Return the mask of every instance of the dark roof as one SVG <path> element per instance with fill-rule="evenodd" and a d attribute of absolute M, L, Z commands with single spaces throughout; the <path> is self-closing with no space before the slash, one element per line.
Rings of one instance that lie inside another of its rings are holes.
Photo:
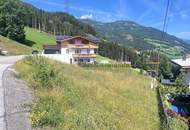
<path fill-rule="evenodd" d="M 66 36 L 62 35 L 64 36 L 56 36 L 56 41 L 63 41 L 72 39 L 80 37 L 90 41 L 98 43 L 96 42 L 101 42 L 99 41 L 101 40 L 96 37 L 92 35 L 88 35 L 87 37 L 81 36 L 80 35 L 72 37 L 73 36 Z"/>
<path fill-rule="evenodd" d="M 87 40 L 88 39 L 92 41 L 99 42 L 97 43 L 101 42 L 100 39 L 99 39 L 96 37 L 90 34 L 87 36 Z"/>
<path fill-rule="evenodd" d="M 59 50 L 60 48 L 60 46 L 58 45 L 45 45 L 44 44 L 43 49 L 50 50 Z"/>
<path fill-rule="evenodd" d="M 64 36 L 60 35 L 58 36 L 56 36 L 56 41 L 61 41 L 72 38 L 72 36 L 70 36 L 62 35 Z"/>

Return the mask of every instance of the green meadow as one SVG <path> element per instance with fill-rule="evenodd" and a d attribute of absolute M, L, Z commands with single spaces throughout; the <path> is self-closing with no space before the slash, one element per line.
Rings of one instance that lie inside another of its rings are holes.
<path fill-rule="evenodd" d="M 24 79 L 28 85 L 34 89 L 34 101 L 30 115 L 31 124 L 35 127 L 45 128 L 52 130 L 160 130 L 160 122 L 158 108 L 158 104 L 155 91 L 150 89 L 150 79 L 140 74 L 129 67 L 124 69 L 119 68 L 109 69 L 100 69 L 96 68 L 90 69 L 83 68 L 76 65 L 71 65 L 63 64 L 40 57 L 28 57 L 18 63 L 13 67 L 19 72 L 20 78 Z"/>

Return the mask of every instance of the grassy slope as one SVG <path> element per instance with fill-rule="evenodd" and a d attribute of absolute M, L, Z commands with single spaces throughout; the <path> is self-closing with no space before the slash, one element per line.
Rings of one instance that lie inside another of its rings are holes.
<path fill-rule="evenodd" d="M 74 66 L 59 63 L 52 61 L 44 62 L 41 58 L 41 62 L 33 58 L 29 58 L 17 63 L 15 67 L 19 72 L 21 77 L 26 80 L 28 84 L 36 89 L 36 96 L 38 99 L 32 110 L 31 118 L 34 126 L 50 126 L 57 130 L 69 129 L 74 130 L 84 130 L 85 128 L 91 130 L 106 130 L 110 129 L 115 130 L 122 130 L 126 129 L 131 130 L 160 130 L 160 125 L 157 105 L 156 92 L 150 89 L 150 79 L 141 75 L 129 68 L 124 70 L 118 69 L 101 70 L 95 69 L 91 70 Z M 42 79 L 46 85 L 44 87 L 40 82 L 41 77 Z M 47 88 L 46 80 L 47 80 L 51 88 Z M 36 75 L 38 80 L 33 80 Z M 47 74 L 52 75 L 47 77 Z M 51 70 L 51 73 L 47 72 Z"/>
<path fill-rule="evenodd" d="M 36 49 L 37 49 L 41 50 L 43 45 L 46 44 L 55 44 L 56 42 L 54 36 L 51 35 L 43 32 L 42 33 L 35 29 L 30 28 L 26 27 L 25 30 L 26 37 L 27 41 L 28 44 L 32 44 L 31 46 Z"/>
<path fill-rule="evenodd" d="M 107 61 L 110 63 L 113 63 L 115 61 L 110 59 L 109 58 L 98 55 L 97 54 L 96 61 L 99 63 Z"/>
<path fill-rule="evenodd" d="M 24 45 L 9 39 L 2 36 L 0 36 L 0 48 L 2 48 L 2 50 L 8 51 L 8 55 L 17 55 L 30 54 L 32 50 L 30 47 Z"/>

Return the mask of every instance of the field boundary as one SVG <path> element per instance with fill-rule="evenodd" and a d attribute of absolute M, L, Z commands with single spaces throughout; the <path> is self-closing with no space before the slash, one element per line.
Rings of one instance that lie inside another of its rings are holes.
<path fill-rule="evenodd" d="M 95 67 L 100 68 L 128 68 L 132 66 L 129 64 L 78 64 L 82 67 L 93 67 L 97 68 Z"/>
<path fill-rule="evenodd" d="M 158 109 L 159 107 L 160 120 L 161 122 L 167 130 L 172 130 L 169 123 L 169 118 L 167 113 L 166 112 L 164 108 L 163 101 L 163 97 L 161 93 L 159 88 L 157 88 L 157 92 L 159 104 L 157 105 L 159 105 Z"/>

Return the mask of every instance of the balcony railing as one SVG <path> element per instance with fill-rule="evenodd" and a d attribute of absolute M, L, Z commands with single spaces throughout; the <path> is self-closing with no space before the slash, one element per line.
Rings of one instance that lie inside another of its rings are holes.
<path fill-rule="evenodd" d="M 90 45 L 68 45 L 68 48 L 73 49 L 98 49 L 98 46 Z"/>
<path fill-rule="evenodd" d="M 73 54 L 73 57 L 76 58 L 96 58 L 96 54 Z"/>

